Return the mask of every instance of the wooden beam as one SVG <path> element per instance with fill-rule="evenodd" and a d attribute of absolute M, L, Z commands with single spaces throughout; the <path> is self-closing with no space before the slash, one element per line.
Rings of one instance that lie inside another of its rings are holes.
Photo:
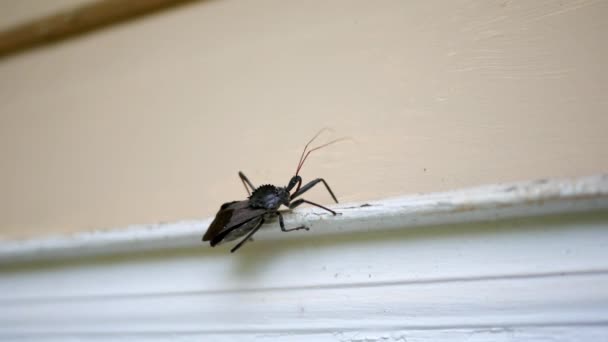
<path fill-rule="evenodd" d="M 101 0 L 92 3 L 71 9 L 26 23 L 0 33 L 0 58 L 32 48 L 61 40 L 106 26 L 131 19 L 193 1 L 192 0 Z"/>

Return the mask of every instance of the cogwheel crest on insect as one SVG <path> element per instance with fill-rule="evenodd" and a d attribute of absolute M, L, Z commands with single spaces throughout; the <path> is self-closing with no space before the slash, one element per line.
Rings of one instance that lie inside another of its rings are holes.
<path fill-rule="evenodd" d="M 273 185 L 267 184 L 263 184 L 265 185 L 261 185 L 255 189 L 249 197 L 250 199 L 255 195 L 258 193 L 268 191 L 278 192 L 277 187 Z"/>

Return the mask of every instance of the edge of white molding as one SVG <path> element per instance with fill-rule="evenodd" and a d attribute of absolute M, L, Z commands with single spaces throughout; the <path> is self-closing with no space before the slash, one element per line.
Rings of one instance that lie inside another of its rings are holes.
<path fill-rule="evenodd" d="M 507 219 L 603 210 L 608 210 L 608 173 L 591 176 L 569 179 L 546 179 L 478 187 L 447 192 L 414 195 L 367 202 L 343 204 L 331 207 L 342 214 L 334 217 L 317 208 L 303 208 L 284 215 L 288 226 L 304 224 L 312 229 L 307 232 L 286 234 L 280 231 L 277 224 L 268 224 L 256 235 L 256 239 L 279 239 L 296 238 L 304 234 L 323 235 L 401 229 L 414 227 L 479 222 Z M 209 248 L 208 243 L 201 243 L 201 238 L 212 218 L 184 222 L 134 225 L 126 228 L 36 239 L 0 242 L 0 264 L 45 261 L 138 252 L 185 248 Z"/>

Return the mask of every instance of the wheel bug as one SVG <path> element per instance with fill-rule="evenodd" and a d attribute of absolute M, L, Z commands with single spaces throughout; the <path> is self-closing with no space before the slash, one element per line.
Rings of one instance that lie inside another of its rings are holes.
<path fill-rule="evenodd" d="M 321 148 L 346 139 L 346 138 L 337 139 L 308 150 L 309 145 L 325 130 L 321 130 L 306 144 L 299 161 L 295 174 L 290 180 L 286 188 L 267 184 L 256 188 L 244 174 L 239 171 L 239 176 L 249 196 L 247 200 L 227 202 L 222 205 L 203 237 L 201 241 L 209 241 L 212 247 L 222 243 L 235 240 L 246 235 L 230 252 L 234 252 L 243 246 L 260 228 L 270 218 L 278 216 L 280 228 L 284 233 L 303 229 L 310 230 L 305 225 L 287 229 L 284 223 L 283 215 L 278 209 L 282 205 L 292 209 L 304 203 L 319 207 L 336 216 L 336 212 L 326 207 L 302 198 L 296 199 L 316 185 L 322 183 L 337 204 L 338 200 L 325 180 L 321 178 L 313 180 L 302 186 L 302 179 L 298 174 L 310 153 Z M 295 192 L 291 192 L 295 186 Z"/>

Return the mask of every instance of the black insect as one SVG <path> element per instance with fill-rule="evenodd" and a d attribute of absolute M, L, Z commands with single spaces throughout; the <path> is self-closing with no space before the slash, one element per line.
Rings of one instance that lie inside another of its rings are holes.
<path fill-rule="evenodd" d="M 288 232 L 302 229 L 310 230 L 305 226 L 286 229 L 282 214 L 278 209 L 282 205 L 292 209 L 304 203 L 319 207 L 336 216 L 336 212 L 323 206 L 298 197 L 319 183 L 323 183 L 333 200 L 338 203 L 337 199 L 333 192 L 324 179 L 318 178 L 302 186 L 302 178 L 298 175 L 305 161 L 311 152 L 344 139 L 337 139 L 307 151 L 309 145 L 318 137 L 323 130 L 315 135 L 306 145 L 299 161 L 295 174 L 290 180 L 286 188 L 272 185 L 262 185 L 256 188 L 243 173 L 239 171 L 239 176 L 249 195 L 247 200 L 228 202 L 222 205 L 201 241 L 209 241 L 212 247 L 224 242 L 232 241 L 246 235 L 230 252 L 235 252 L 257 232 L 267 219 L 278 216 L 281 231 Z M 295 192 L 291 192 L 295 186 Z"/>

